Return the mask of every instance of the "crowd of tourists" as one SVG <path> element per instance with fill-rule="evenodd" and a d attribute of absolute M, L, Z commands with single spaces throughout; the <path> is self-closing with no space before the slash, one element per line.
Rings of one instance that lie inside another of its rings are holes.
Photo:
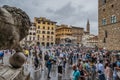
<path fill-rule="evenodd" d="M 69 68 L 70 66 L 73 70 L 70 77 L 71 77 L 71 80 L 120 80 L 120 55 L 119 51 L 110 51 L 102 49 L 94 48 L 83 47 L 75 46 L 53 46 L 48 49 L 47 49 L 44 51 L 41 47 L 37 46 L 33 46 L 31 47 L 24 47 L 24 54 L 25 54 L 27 58 L 26 59 L 26 63 L 30 61 L 28 60 L 31 59 L 33 60 L 33 65 L 35 70 L 41 68 L 42 71 L 46 68 L 48 69 L 48 76 L 46 77 L 50 78 L 51 67 L 52 69 L 53 65 L 57 65 L 58 67 L 58 73 L 62 74 L 66 69 L 66 63 L 69 64 Z M 0 51 L 0 57 L 2 57 L 4 56 L 3 51 Z M 12 54 L 13 51 L 8 51 Z M 44 53 L 44 57 L 43 55 Z M 5 54 L 5 51 L 4 52 Z M 44 67 L 45 65 L 45 68 Z"/>
<path fill-rule="evenodd" d="M 72 79 L 75 80 L 97 80 L 95 79 L 102 80 L 120 80 L 120 56 L 119 51 L 108 51 L 103 49 L 99 50 L 94 48 L 78 47 L 77 46 L 67 47 L 62 47 L 58 46 L 60 47 L 54 47 L 53 50 L 53 54 L 52 52 L 47 52 L 47 54 L 49 53 L 49 56 L 53 56 L 53 60 L 54 58 L 56 59 L 55 55 L 56 57 L 57 55 L 57 57 L 59 61 L 58 61 L 61 65 L 61 62 L 64 70 L 66 66 L 66 62 L 67 62 L 71 65 L 74 65 L 72 66 L 73 68 Z"/>
<path fill-rule="evenodd" d="M 43 59 L 41 58 L 43 58 L 42 54 L 44 54 L 45 65 L 48 70 L 48 78 L 50 78 L 50 72 L 53 64 L 55 64 L 59 66 L 62 66 L 62 68 L 59 68 L 58 66 L 58 73 L 61 73 L 62 75 L 62 71 L 65 71 L 66 67 L 66 63 L 68 63 L 71 68 L 72 66 L 73 71 L 71 77 L 72 80 L 120 80 L 120 56 L 119 51 L 108 51 L 103 49 L 89 48 L 85 47 L 71 46 L 53 46 L 43 53 L 41 49 L 40 48 L 36 48 L 35 52 L 33 52 L 34 56 L 34 64 L 36 69 L 39 65 L 43 66 L 40 61 L 42 61 Z M 30 48 L 30 52 L 32 52 L 31 50 Z M 44 68 L 42 68 L 43 69 L 44 71 Z M 40 62 L 40 64 L 38 63 Z"/>
<path fill-rule="evenodd" d="M 8 49 L 4 50 L 0 50 L 0 56 L 1 64 L 4 64 L 3 57 L 4 59 L 4 55 L 11 54 L 15 53 L 15 50 L 13 49 L 10 50 Z"/>

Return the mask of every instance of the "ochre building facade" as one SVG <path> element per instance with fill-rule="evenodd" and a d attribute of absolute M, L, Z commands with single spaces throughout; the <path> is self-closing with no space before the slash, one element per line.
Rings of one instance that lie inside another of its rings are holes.
<path fill-rule="evenodd" d="M 58 25 L 56 28 L 56 44 L 65 44 L 63 43 L 69 42 L 67 43 L 77 44 L 81 44 L 82 38 L 82 36 L 84 32 L 84 28 L 77 27 L 73 26 L 63 25 Z M 65 41 L 66 41 L 66 42 L 65 42 Z"/>
<path fill-rule="evenodd" d="M 99 0 L 98 14 L 99 14 L 98 18 L 99 22 L 99 46 L 100 48 L 104 48 L 110 50 L 120 50 L 120 0 Z"/>
<path fill-rule="evenodd" d="M 73 37 L 72 36 L 72 34 L 71 27 L 68 27 L 68 25 L 62 25 L 64 24 L 60 25 L 57 25 L 56 30 L 56 44 L 64 44 L 65 43 L 65 39 Z"/>
<path fill-rule="evenodd" d="M 36 39 L 37 43 L 38 43 L 42 46 L 51 46 L 55 44 L 55 32 L 56 22 L 50 20 L 43 17 L 37 18 L 36 16 L 34 19 L 34 22 L 36 26 Z"/>

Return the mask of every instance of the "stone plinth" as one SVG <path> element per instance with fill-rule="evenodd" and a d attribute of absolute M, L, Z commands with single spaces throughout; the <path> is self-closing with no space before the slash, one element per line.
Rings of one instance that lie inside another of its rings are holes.
<path fill-rule="evenodd" d="M 22 70 L 22 68 L 16 69 L 12 68 L 8 66 L 0 66 L 0 80 L 26 80 Z"/>

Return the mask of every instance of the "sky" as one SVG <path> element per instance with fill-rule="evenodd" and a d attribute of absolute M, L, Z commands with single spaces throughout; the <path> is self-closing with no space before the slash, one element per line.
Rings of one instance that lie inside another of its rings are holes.
<path fill-rule="evenodd" d="M 7 5 L 14 6 L 18 8 L 20 8 L 26 12 L 29 16 L 32 22 L 33 20 L 34 22 L 34 17 L 45 17 L 53 21 L 56 21 L 58 25 L 62 24 L 71 25 L 73 26 L 86 28 L 87 20 L 89 19 L 90 24 L 90 28 L 91 34 L 96 34 L 97 36 L 98 32 L 98 0 L 0 0 L 0 6 Z"/>

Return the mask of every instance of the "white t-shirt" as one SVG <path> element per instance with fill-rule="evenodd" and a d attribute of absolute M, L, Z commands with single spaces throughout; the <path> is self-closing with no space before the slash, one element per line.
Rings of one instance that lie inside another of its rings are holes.
<path fill-rule="evenodd" d="M 98 70 L 99 70 L 103 72 L 104 72 L 104 65 L 100 63 L 99 64 L 98 63 L 96 67 L 98 72 Z"/>

